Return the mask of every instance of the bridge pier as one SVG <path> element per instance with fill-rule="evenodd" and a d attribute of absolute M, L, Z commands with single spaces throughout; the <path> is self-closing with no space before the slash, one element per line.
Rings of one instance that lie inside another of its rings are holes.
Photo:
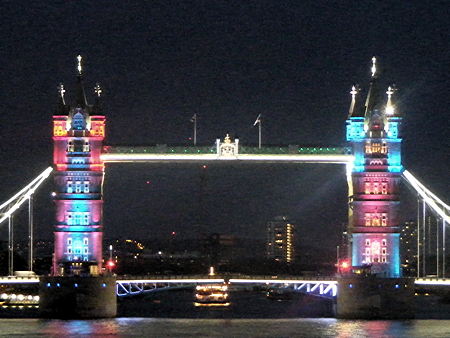
<path fill-rule="evenodd" d="M 40 302 L 39 307 L 40 316 L 46 318 L 87 319 L 115 317 L 117 313 L 116 278 L 112 276 L 86 276 L 88 277 L 72 276 L 68 277 L 62 276 L 48 276 L 40 278 L 39 289 Z"/>
<path fill-rule="evenodd" d="M 414 318 L 414 279 L 410 278 L 381 278 L 373 276 L 362 277 L 348 276 L 338 278 L 338 287 L 336 317 L 348 319 L 407 319 Z"/>

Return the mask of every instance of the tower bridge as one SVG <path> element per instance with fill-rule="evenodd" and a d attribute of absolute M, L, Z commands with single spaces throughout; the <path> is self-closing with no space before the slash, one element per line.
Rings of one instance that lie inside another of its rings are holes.
<path fill-rule="evenodd" d="M 385 99 L 379 86 L 375 57 L 372 66 L 372 73 L 367 96 L 364 101 L 359 98 L 359 90 L 354 86 L 351 92 L 351 101 L 346 129 L 346 139 L 351 147 L 311 147 L 295 145 L 254 147 L 243 144 L 227 135 L 222 140 L 218 139 L 209 146 L 183 146 L 157 145 L 137 147 L 125 146 L 109 146 L 104 144 L 106 133 L 106 118 L 102 105 L 102 90 L 98 84 L 95 88 L 95 101 L 93 105 L 88 104 L 83 83 L 82 57 L 78 57 L 76 99 L 72 105 L 66 104 L 64 87 L 60 84 L 58 111 L 53 117 L 54 167 L 53 176 L 55 183 L 54 202 L 56 207 L 54 229 L 54 254 L 52 274 L 55 278 L 70 276 L 98 276 L 102 273 L 103 213 L 103 195 L 102 188 L 107 165 L 114 163 L 140 162 L 161 163 L 217 162 L 268 163 L 324 163 L 346 165 L 349 203 L 348 231 L 350 243 L 349 259 L 354 270 L 364 266 L 372 275 L 389 279 L 401 277 L 399 244 L 400 228 L 400 200 L 399 189 L 402 179 L 408 182 L 426 206 L 442 220 L 444 234 L 449 221 L 449 207 L 403 167 L 401 150 L 402 134 L 402 118 L 394 99 L 395 87 L 388 86 Z M 29 185 L 1 206 L 0 222 L 9 219 L 22 203 L 29 198 L 37 186 Z M 442 253 L 442 277 L 445 277 L 445 236 L 443 236 Z M 41 182 L 51 174 L 49 170 L 33 182 Z M 332 291 L 333 287 L 326 286 L 323 290 Z"/>

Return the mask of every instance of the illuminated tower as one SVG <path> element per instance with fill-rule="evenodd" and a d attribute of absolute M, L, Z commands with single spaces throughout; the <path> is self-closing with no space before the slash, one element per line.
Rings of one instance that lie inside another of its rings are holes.
<path fill-rule="evenodd" d="M 78 56 L 76 102 L 74 106 L 67 106 L 64 97 L 65 90 L 61 84 L 59 88 L 60 103 L 58 109 L 58 115 L 53 116 L 53 128 L 55 179 L 55 187 L 54 200 L 56 207 L 54 241 L 53 275 L 74 275 L 85 274 L 96 275 L 101 271 L 102 259 L 102 230 L 103 226 L 102 217 L 102 185 L 104 173 L 104 165 L 100 158 L 102 144 L 105 134 L 105 117 L 101 112 L 100 102 L 101 90 L 98 84 L 95 88 L 96 100 L 95 105 L 88 105 L 83 85 L 83 73 L 81 63 L 81 56 Z"/>
<path fill-rule="evenodd" d="M 286 216 L 279 216 L 274 218 L 274 220 L 267 222 L 267 234 L 266 253 L 268 258 L 281 262 L 289 263 L 293 262 L 294 258 L 294 225 L 290 223 Z"/>
<path fill-rule="evenodd" d="M 378 85 L 375 56 L 372 60 L 372 73 L 370 85 L 364 106 L 359 107 L 356 97 L 358 93 L 357 87 L 353 87 L 351 92 L 352 96 L 346 135 L 348 141 L 352 143 L 355 158 L 352 169 L 351 176 L 349 220 L 349 232 L 351 243 L 352 267 L 369 266 L 372 273 L 385 277 L 401 277 L 400 267 L 399 240 L 400 234 L 398 208 L 399 210 L 399 185 L 403 168 L 401 162 L 401 139 L 399 134 L 401 119 L 392 101 L 394 88 L 390 86 L 387 91 L 387 99 L 383 100 Z"/>

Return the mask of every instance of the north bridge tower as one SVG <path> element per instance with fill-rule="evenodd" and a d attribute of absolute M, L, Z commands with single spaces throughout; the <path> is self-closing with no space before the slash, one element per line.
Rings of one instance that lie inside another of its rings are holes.
<path fill-rule="evenodd" d="M 375 56 L 372 60 L 372 72 L 370 84 L 365 102 L 358 102 L 358 87 L 354 85 L 351 92 L 352 98 L 346 132 L 346 137 L 353 147 L 354 161 L 351 174 L 351 183 L 349 217 L 349 233 L 351 245 L 351 260 L 353 268 L 360 267 L 370 268 L 371 273 L 381 277 L 401 277 L 400 264 L 399 241 L 400 232 L 399 207 L 399 186 L 403 169 L 401 158 L 401 141 L 400 128 L 402 119 L 393 101 L 394 86 L 390 86 L 386 89 L 380 89 Z"/>

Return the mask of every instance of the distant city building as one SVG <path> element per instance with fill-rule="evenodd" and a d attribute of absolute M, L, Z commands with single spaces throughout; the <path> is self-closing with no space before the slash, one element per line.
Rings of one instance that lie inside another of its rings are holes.
<path fill-rule="evenodd" d="M 402 268 L 405 275 L 409 275 L 414 274 L 416 270 L 417 254 L 417 226 L 416 222 L 412 221 L 406 221 L 403 226 L 400 235 L 400 242 L 401 262 Z"/>
<path fill-rule="evenodd" d="M 267 222 L 267 238 L 266 253 L 268 258 L 281 262 L 291 263 L 294 259 L 294 225 L 290 223 L 286 216 L 277 216 L 271 221 Z"/>

